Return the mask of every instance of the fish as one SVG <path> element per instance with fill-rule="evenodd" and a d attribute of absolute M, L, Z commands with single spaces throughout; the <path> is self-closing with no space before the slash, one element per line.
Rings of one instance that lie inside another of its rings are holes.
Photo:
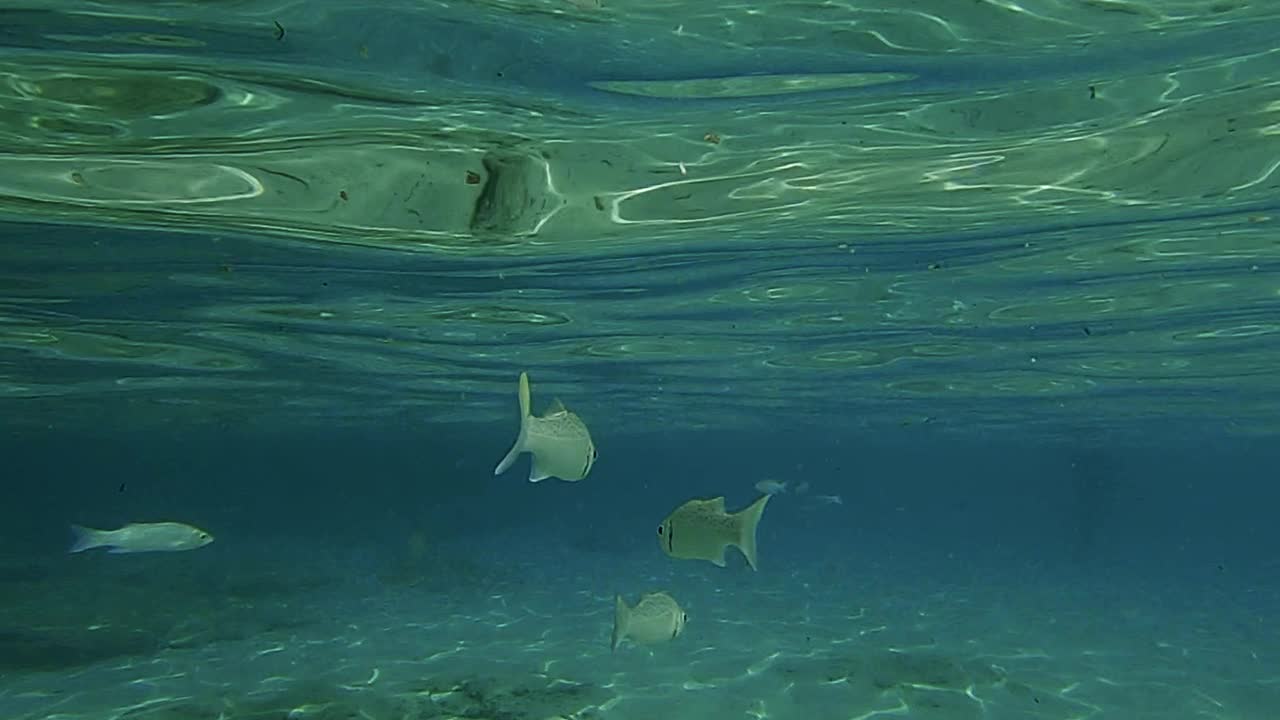
<path fill-rule="evenodd" d="M 770 479 L 767 479 L 756 482 L 754 488 L 760 492 L 769 495 L 784 494 L 787 490 L 787 483 Z"/>
<path fill-rule="evenodd" d="M 100 547 L 107 547 L 110 553 L 172 552 L 193 550 L 213 543 L 214 537 L 206 531 L 183 523 L 171 522 L 131 523 L 115 530 L 101 530 L 75 525 L 70 526 L 75 537 L 68 553 L 77 553 Z"/>
<path fill-rule="evenodd" d="M 838 495 L 815 495 L 812 497 L 820 503 L 827 504 L 842 505 L 844 500 Z"/>
<path fill-rule="evenodd" d="M 637 644 L 654 644 L 673 640 L 682 632 L 689 617 L 671 596 L 662 592 L 644 594 L 634 607 L 629 607 L 620 595 L 615 596 L 614 625 L 611 640 L 611 651 L 615 651 L 622 640 L 627 639 Z"/>
<path fill-rule="evenodd" d="M 585 423 L 574 413 L 566 409 L 558 399 L 553 400 L 546 412 L 540 417 L 532 414 L 528 373 L 520 372 L 518 395 L 521 422 L 518 437 L 508 453 L 495 468 L 494 475 L 499 475 L 509 469 L 521 453 L 528 452 L 532 457 L 528 481 L 537 482 L 552 477 L 567 481 L 579 481 L 587 477 L 598 457 L 598 453 Z"/>
<path fill-rule="evenodd" d="M 710 499 L 691 499 L 675 509 L 657 529 L 657 537 L 660 547 L 668 556 L 679 559 L 696 559 L 707 560 L 720 567 L 725 567 L 725 548 L 731 545 L 737 547 L 753 570 L 757 570 L 756 529 L 765 508 L 772 495 L 765 494 L 744 510 L 731 514 L 726 513 L 723 496 Z"/>

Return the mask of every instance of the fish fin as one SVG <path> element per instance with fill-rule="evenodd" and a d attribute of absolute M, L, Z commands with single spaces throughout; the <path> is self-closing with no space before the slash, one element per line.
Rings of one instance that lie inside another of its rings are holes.
<path fill-rule="evenodd" d="M 548 415 L 559 414 L 568 412 L 562 401 L 558 397 L 554 397 L 543 415 Z"/>
<path fill-rule="evenodd" d="M 540 467 L 538 455 L 531 452 L 532 460 L 530 467 L 529 482 L 535 483 L 553 476 Z"/>
<path fill-rule="evenodd" d="M 78 525 L 72 524 L 71 528 L 73 535 L 73 542 L 68 551 L 70 553 L 78 553 L 90 549 L 102 546 L 104 543 L 99 539 L 100 531 Z"/>
<path fill-rule="evenodd" d="M 738 536 L 737 545 L 753 570 L 757 570 L 756 533 L 758 524 L 771 495 L 765 494 L 750 506 L 734 515 L 738 529 Z"/>
<path fill-rule="evenodd" d="M 725 546 L 721 546 L 717 555 L 709 559 L 712 563 L 718 567 L 726 567 L 725 552 Z"/>
<path fill-rule="evenodd" d="M 719 496 L 708 501 L 712 509 L 724 513 L 725 511 L 725 499 L 723 496 Z"/>
<path fill-rule="evenodd" d="M 526 451 L 530 421 L 530 407 L 531 403 L 529 381 L 526 371 L 520 374 L 518 395 L 520 412 L 520 428 L 518 436 L 514 444 L 495 469 L 494 476 L 499 475 L 508 470 L 522 452 Z"/>
<path fill-rule="evenodd" d="M 107 551 L 109 555 L 110 554 L 129 554 L 135 552 L 126 548 L 118 547 L 112 547 Z"/>
<path fill-rule="evenodd" d="M 611 652 L 615 651 L 622 639 L 625 637 L 630 617 L 630 609 L 620 595 L 615 595 L 615 607 L 614 624 L 611 639 Z"/>

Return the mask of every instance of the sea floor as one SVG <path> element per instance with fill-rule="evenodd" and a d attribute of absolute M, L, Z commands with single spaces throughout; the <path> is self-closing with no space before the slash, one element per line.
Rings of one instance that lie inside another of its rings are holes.
<path fill-rule="evenodd" d="M 604 718 L 622 720 L 729 718 L 831 720 L 902 717 L 934 720 L 1144 718 L 1274 719 L 1280 711 L 1280 634 L 1273 623 L 1276 595 L 1210 583 L 1196 587 L 1084 572 L 961 573 L 835 559 L 784 570 L 774 563 L 753 574 L 739 561 L 724 569 L 637 552 L 633 555 L 568 548 L 522 538 L 518 558 L 511 558 L 514 540 L 422 547 L 389 561 L 377 551 L 267 543 L 274 552 L 214 545 L 192 553 L 142 556 L 92 554 L 0 563 L 0 716 L 8 720 L 284 720 L 367 720 Z M 662 646 L 608 648 L 615 590 L 632 602 L 644 591 L 672 592 L 691 616 L 683 636 Z"/>

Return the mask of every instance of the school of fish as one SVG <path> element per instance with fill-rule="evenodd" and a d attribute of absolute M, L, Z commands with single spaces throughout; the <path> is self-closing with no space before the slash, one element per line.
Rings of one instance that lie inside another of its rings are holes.
<path fill-rule="evenodd" d="M 676 559 L 706 560 L 719 567 L 726 567 L 725 552 L 731 545 L 741 553 L 752 570 L 757 570 L 757 526 L 773 493 L 785 490 L 785 484 L 762 480 L 757 486 L 764 494 L 747 508 L 731 513 L 726 511 L 724 497 L 689 499 L 674 509 L 657 527 L 658 545 L 667 556 Z M 496 476 L 508 471 L 522 453 L 531 455 L 529 481 L 536 482 L 551 477 L 567 481 L 579 481 L 587 477 L 599 455 L 585 423 L 558 400 L 554 400 L 542 416 L 532 414 L 530 382 L 527 373 L 521 372 L 518 383 L 519 430 L 516 441 L 494 470 Z M 624 639 L 643 646 L 673 640 L 683 632 L 688 615 L 674 598 L 662 591 L 644 594 L 633 608 L 620 596 L 615 597 L 614 625 L 610 646 L 614 651 Z"/>
<path fill-rule="evenodd" d="M 726 567 L 726 549 L 733 546 L 753 571 L 758 569 L 756 530 L 767 506 L 772 497 L 787 492 L 787 483 L 765 479 L 754 484 L 761 496 L 745 508 L 728 513 L 724 497 L 690 498 L 673 509 L 657 526 L 656 537 L 659 548 L 671 559 L 708 561 L 718 567 Z M 515 442 L 493 471 L 495 476 L 508 471 L 524 453 L 530 455 L 529 483 L 552 478 L 575 483 L 588 477 L 599 455 L 586 423 L 555 398 L 541 415 L 533 414 L 530 382 L 526 372 L 521 372 L 518 379 L 519 428 Z M 107 548 L 111 554 L 190 551 L 209 545 L 215 539 L 211 533 L 186 523 L 169 522 L 131 523 L 111 531 L 73 525 L 70 553 L 79 553 L 96 548 Z M 615 596 L 614 621 L 609 647 L 615 651 L 624 640 L 641 646 L 669 642 L 682 634 L 689 616 L 672 596 L 664 592 L 648 592 L 631 607 L 621 595 Z M 841 504 L 839 496 L 814 496 L 815 500 L 830 504 Z M 808 491 L 808 483 L 802 483 L 794 492 L 799 495 Z"/>

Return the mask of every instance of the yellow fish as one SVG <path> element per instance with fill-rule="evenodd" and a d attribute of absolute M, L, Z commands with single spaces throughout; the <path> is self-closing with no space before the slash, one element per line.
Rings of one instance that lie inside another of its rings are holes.
<path fill-rule="evenodd" d="M 567 410 L 559 400 L 554 400 L 542 417 L 531 415 L 530 387 L 527 373 L 521 372 L 519 379 L 519 401 L 521 424 L 516 442 L 494 471 L 495 476 L 505 472 L 521 453 L 528 452 L 532 457 L 529 482 L 537 482 L 552 476 L 567 481 L 583 480 L 588 474 L 597 458 L 597 452 L 587 427 L 577 415 Z"/>
<path fill-rule="evenodd" d="M 629 607 L 620 595 L 615 597 L 615 610 L 614 625 L 611 640 L 611 650 L 615 650 L 623 639 L 628 639 L 637 644 L 653 644 L 672 640 L 682 632 L 688 619 L 687 615 L 673 598 L 665 593 L 646 593 L 634 607 Z"/>
<path fill-rule="evenodd" d="M 670 557 L 681 559 L 703 559 L 721 567 L 725 566 L 724 551 L 731 544 L 740 550 L 753 570 L 757 569 L 756 542 L 756 528 L 771 495 L 766 494 L 745 509 L 733 514 L 725 513 L 724 497 L 689 500 L 671 513 L 656 530 L 661 549 Z"/>

